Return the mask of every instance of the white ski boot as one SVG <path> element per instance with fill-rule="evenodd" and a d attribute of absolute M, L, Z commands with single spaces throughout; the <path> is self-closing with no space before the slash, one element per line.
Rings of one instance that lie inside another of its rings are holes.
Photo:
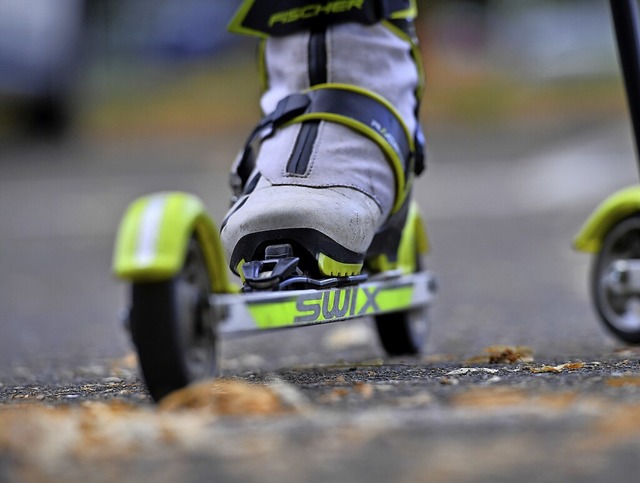
<path fill-rule="evenodd" d="M 420 129 L 417 117 L 422 86 L 422 77 L 412 25 L 415 10 L 407 0 L 319 2 L 298 0 L 296 8 L 277 12 L 276 2 L 246 2 L 232 23 L 232 30 L 264 34 L 263 61 L 266 89 L 260 102 L 266 115 L 256 128 L 234 165 L 231 181 L 235 192 L 234 203 L 222 224 L 221 235 L 232 270 L 240 274 L 243 263 L 263 258 L 268 245 L 290 244 L 307 271 L 316 275 L 353 275 L 359 273 L 366 259 L 383 254 L 390 259 L 394 257 L 406 214 L 411 181 L 414 173 L 422 170 L 422 151 Z"/>

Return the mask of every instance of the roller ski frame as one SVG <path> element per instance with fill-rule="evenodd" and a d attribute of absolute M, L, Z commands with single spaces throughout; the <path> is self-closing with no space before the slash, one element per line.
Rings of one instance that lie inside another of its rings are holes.
<path fill-rule="evenodd" d="M 366 262 L 362 275 L 315 278 L 307 276 L 289 244 L 273 245 L 266 249 L 265 259 L 246 263 L 242 271 L 243 285 L 239 287 L 231 282 L 217 229 L 199 199 L 186 192 L 154 193 L 134 201 L 127 210 L 120 225 L 114 255 L 114 273 L 130 285 L 131 299 L 125 322 L 138 353 L 141 371 L 152 397 L 157 401 L 167 394 L 192 382 L 214 376 L 216 372 L 218 339 L 220 335 L 243 335 L 260 331 L 346 321 L 373 316 L 382 347 L 391 355 L 420 353 L 425 343 L 428 327 L 428 311 L 436 291 L 436 282 L 432 273 L 422 269 L 421 258 L 428 250 L 428 241 L 417 205 L 411 203 L 394 263 L 384 257 Z"/>
<path fill-rule="evenodd" d="M 636 185 L 620 190 L 609 197 L 591 214 L 574 240 L 574 249 L 593 254 L 593 261 L 590 280 L 593 303 L 598 314 L 607 329 L 618 338 L 627 343 L 640 344 L 640 186 Z M 637 0 L 609 0 L 621 68 L 624 81 L 636 147 L 636 154 L 640 153 L 640 16 Z"/>

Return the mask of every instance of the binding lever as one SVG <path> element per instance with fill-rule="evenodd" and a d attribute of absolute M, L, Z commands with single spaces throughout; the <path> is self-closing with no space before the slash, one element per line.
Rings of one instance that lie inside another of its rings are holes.
<path fill-rule="evenodd" d="M 265 260 L 253 261 L 243 264 L 242 269 L 244 280 L 243 291 L 248 292 L 255 290 L 270 290 L 274 291 L 298 289 L 325 289 L 350 285 L 361 283 L 367 280 L 367 274 L 338 277 L 334 276 L 320 279 L 315 279 L 304 275 L 298 266 L 299 258 L 293 256 L 292 246 L 288 244 L 282 244 L 268 246 L 265 251 Z"/>
<path fill-rule="evenodd" d="M 268 246 L 265 251 L 265 260 L 253 261 L 246 263 L 242 266 L 242 270 L 246 286 L 254 289 L 258 289 L 262 290 L 275 288 L 283 281 L 289 278 L 300 275 L 298 268 L 299 258 L 293 256 L 293 250 L 290 244 L 282 244 Z"/>

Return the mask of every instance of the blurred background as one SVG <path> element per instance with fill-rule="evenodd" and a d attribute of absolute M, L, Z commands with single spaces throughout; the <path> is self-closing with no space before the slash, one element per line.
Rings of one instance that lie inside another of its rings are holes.
<path fill-rule="evenodd" d="M 130 200 L 152 191 L 179 188 L 202 196 L 218 221 L 228 207 L 227 168 L 259 115 L 255 39 L 229 35 L 225 27 L 240 0 L 0 0 L 0 366 L 7 368 L 75 364 L 124 354 L 130 348 L 118 321 L 118 312 L 126 303 L 126 288 L 110 277 L 110 255 L 119 218 Z M 565 353 L 592 353 L 609 345 L 590 310 L 587 289 L 588 259 L 570 251 L 570 240 L 593 207 L 616 188 L 636 182 L 635 162 L 607 3 L 603 0 L 421 0 L 418 28 L 428 82 L 422 112 L 427 137 L 430 169 L 416 184 L 416 194 L 426 214 L 433 245 L 432 264 L 442 277 L 442 295 L 435 310 L 430 352 L 468 354 L 495 342 L 529 345 L 553 358 Z M 226 364 L 229 369 L 272 361 L 274 365 L 342 357 L 371 357 L 381 354 L 363 330 L 356 326 L 327 328 L 311 350 L 308 334 L 291 336 L 286 358 L 276 342 L 231 342 Z"/>
<path fill-rule="evenodd" d="M 0 87 L 3 136 L 62 137 L 72 132 L 84 135 L 134 137 L 164 129 L 174 136 L 234 127 L 255 118 L 258 89 L 254 66 L 255 40 L 229 34 L 225 28 L 240 0 L 61 0 L 55 3 L 45 0 L 1 0 L 0 5 Z M 568 117 L 585 119 L 619 114 L 622 107 L 617 76 L 617 66 L 606 0 L 535 1 L 531 0 L 434 0 L 420 2 L 419 31 L 429 83 L 423 113 L 429 125 L 512 123 L 514 119 L 531 124 Z"/>

